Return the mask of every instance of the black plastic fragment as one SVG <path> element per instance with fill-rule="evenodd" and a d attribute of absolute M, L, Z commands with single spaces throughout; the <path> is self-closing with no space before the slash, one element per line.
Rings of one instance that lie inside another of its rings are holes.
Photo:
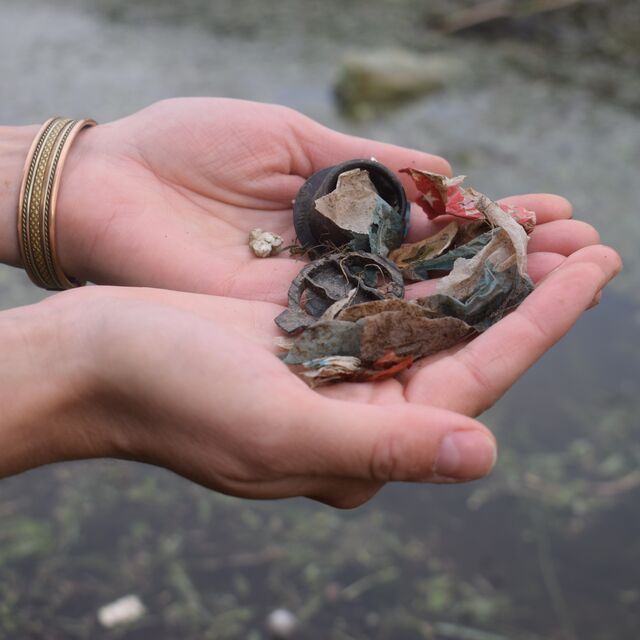
<path fill-rule="evenodd" d="M 316 172 L 304 183 L 297 195 L 293 209 L 293 218 L 294 226 L 299 242 L 307 249 L 312 258 L 337 249 L 346 245 L 352 240 L 352 236 L 316 210 L 315 201 L 336 189 L 338 178 L 342 173 L 355 169 L 362 169 L 367 171 L 380 197 L 398 212 L 404 222 L 404 236 L 408 230 L 410 207 L 403 186 L 394 172 L 375 160 L 355 159 Z"/>
<path fill-rule="evenodd" d="M 305 266 L 291 284 L 288 295 L 288 309 L 282 312 L 275 320 L 276 324 L 287 333 L 292 333 L 315 323 L 334 303 L 344 300 L 355 290 L 347 306 L 388 298 L 402 298 L 404 294 L 404 284 L 401 272 L 395 264 L 382 257 L 358 251 L 351 252 L 337 252 L 320 258 Z"/>

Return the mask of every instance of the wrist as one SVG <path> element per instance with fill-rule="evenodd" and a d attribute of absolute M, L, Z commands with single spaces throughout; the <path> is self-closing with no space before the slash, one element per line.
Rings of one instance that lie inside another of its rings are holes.
<path fill-rule="evenodd" d="M 17 219 L 19 195 L 25 164 L 30 147 L 39 129 L 39 125 L 15 127 L 0 127 L 0 262 L 15 266 L 22 266 L 18 242 Z"/>
<path fill-rule="evenodd" d="M 0 477 L 11 475 L 45 464 L 65 460 L 111 455 L 107 440 L 99 433 L 100 422 L 94 419 L 94 404 L 98 398 L 97 381 L 90 349 L 78 315 L 62 298 L 68 298 L 65 293 L 35 305 L 14 309 L 0 313 L 0 349 L 3 355 L 0 367 L 0 446 Z"/>
<path fill-rule="evenodd" d="M 95 199 L 100 190 L 100 181 L 104 176 L 100 177 L 95 170 L 95 158 L 101 154 L 95 139 L 100 138 L 102 127 L 96 126 L 81 130 L 70 146 L 61 174 L 56 210 L 56 248 L 60 266 L 66 275 L 81 281 L 86 281 L 91 279 L 87 263 L 92 250 L 97 230 L 93 228 L 94 210 L 99 205 Z"/>

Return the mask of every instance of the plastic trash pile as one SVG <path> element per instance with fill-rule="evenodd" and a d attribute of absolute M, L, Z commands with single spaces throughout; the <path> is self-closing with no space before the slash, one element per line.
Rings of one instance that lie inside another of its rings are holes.
<path fill-rule="evenodd" d="M 520 207 L 501 206 L 472 188 L 463 186 L 463 176 L 453 178 L 414 169 L 403 169 L 412 178 L 420 194 L 418 203 L 430 219 L 441 223 L 439 231 L 418 242 L 404 245 L 410 210 L 402 185 L 391 171 L 375 161 L 360 160 L 326 169 L 311 177 L 302 188 L 294 205 L 294 223 L 299 239 L 313 260 L 303 268 L 289 289 L 288 307 L 274 321 L 289 336 L 277 339 L 284 362 L 292 366 L 313 385 L 343 380 L 360 381 L 385 379 L 410 366 L 415 360 L 446 349 L 483 332 L 520 304 L 534 288 L 526 269 L 528 235 L 535 226 L 535 213 Z M 405 283 L 437 278 L 436 293 L 413 300 L 404 299 Z"/>

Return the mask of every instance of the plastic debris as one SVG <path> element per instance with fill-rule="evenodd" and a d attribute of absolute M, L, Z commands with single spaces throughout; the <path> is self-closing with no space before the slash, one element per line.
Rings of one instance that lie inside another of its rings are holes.
<path fill-rule="evenodd" d="M 379 256 L 362 252 L 338 252 L 318 259 L 305 266 L 293 281 L 288 294 L 288 308 L 276 318 L 276 324 L 288 334 L 312 325 L 326 313 L 336 315 L 337 309 L 368 301 L 390 297 L 401 298 L 404 292 L 404 285 L 401 273 L 393 263 Z M 330 311 L 334 304 L 339 305 Z"/>
<path fill-rule="evenodd" d="M 277 248 L 283 244 L 283 238 L 275 233 L 263 230 L 259 228 L 256 228 L 251 231 L 249 238 L 249 246 L 257 257 L 264 258 L 268 257 L 274 254 Z"/>
<path fill-rule="evenodd" d="M 528 240 L 524 230 L 509 213 L 481 193 L 477 195 L 476 206 L 481 213 L 494 227 L 491 240 L 472 257 L 456 260 L 451 273 L 438 282 L 438 293 L 422 300 L 430 309 L 464 320 L 479 331 L 483 331 L 499 320 L 509 311 L 518 306 L 533 289 L 533 285 L 526 271 L 527 252 L 526 248 Z"/>
<path fill-rule="evenodd" d="M 449 215 L 468 220 L 485 220 L 484 212 L 477 207 L 477 201 L 482 195 L 473 189 L 462 187 L 465 176 L 459 176 L 451 178 L 442 175 L 406 167 L 402 172 L 410 174 L 422 196 L 417 200 L 430 219 L 443 215 Z M 499 207 L 509 214 L 530 233 L 535 226 L 536 220 L 534 212 L 523 208 L 500 203 Z"/>
<path fill-rule="evenodd" d="M 146 608 L 138 596 L 132 594 L 118 599 L 113 602 L 102 607 L 98 611 L 97 616 L 101 625 L 106 628 L 110 628 L 134 622 L 143 616 L 146 612 Z"/>
<path fill-rule="evenodd" d="M 295 200 L 293 211 L 294 226 L 299 240 L 313 258 L 342 249 L 360 250 L 384 256 L 401 245 L 407 232 L 410 209 L 402 184 L 393 172 L 372 158 L 348 161 L 316 172 L 302 186 Z"/>
<path fill-rule="evenodd" d="M 487 329 L 520 304 L 534 287 L 526 272 L 528 233 L 535 224 L 535 214 L 523 208 L 497 204 L 473 189 L 461 187 L 463 177 L 451 178 L 413 169 L 403 170 L 412 176 L 421 193 L 419 202 L 431 219 L 447 214 L 456 218 L 435 234 L 418 242 L 402 245 L 387 253 L 388 245 L 372 241 L 382 224 L 393 218 L 384 207 L 380 207 L 367 172 L 356 169 L 339 175 L 336 189 L 316 201 L 317 212 L 353 236 L 351 240 L 368 239 L 370 254 L 357 249 L 339 251 L 314 261 L 302 269 L 289 290 L 289 306 L 275 321 L 291 337 L 277 340 L 284 362 L 294 367 L 312 385 L 345 380 L 358 381 L 383 379 L 397 374 L 418 359 L 449 348 Z M 403 279 L 411 282 L 443 275 L 434 294 L 412 301 L 403 300 Z"/>
<path fill-rule="evenodd" d="M 273 640 L 288 640 L 292 638 L 298 626 L 298 620 L 295 615 L 286 609 L 276 609 L 269 614 L 266 621 L 266 628 Z"/>
<path fill-rule="evenodd" d="M 317 383 L 338 378 L 336 366 L 340 367 L 341 378 L 365 380 L 387 377 L 410 365 L 414 360 L 453 346 L 473 333 L 472 328 L 464 321 L 451 317 L 442 317 L 417 303 L 391 299 L 357 305 L 341 312 L 336 320 L 322 320 L 307 329 L 297 338 L 283 359 L 287 364 L 302 365 L 306 371 L 304 375 Z M 337 357 L 337 361 L 328 358 Z"/>
<path fill-rule="evenodd" d="M 362 363 L 360 359 L 352 356 L 330 356 L 306 361 L 301 364 L 307 370 L 302 372 L 302 375 L 308 379 L 312 385 L 347 379 L 356 375 L 359 371 Z"/>
<path fill-rule="evenodd" d="M 345 232 L 352 236 L 351 245 L 354 249 L 369 251 L 385 257 L 392 248 L 399 246 L 404 237 L 404 222 L 399 213 L 380 196 L 370 178 L 368 171 L 361 169 L 354 169 L 340 174 L 335 190 L 315 201 L 316 210 Z"/>

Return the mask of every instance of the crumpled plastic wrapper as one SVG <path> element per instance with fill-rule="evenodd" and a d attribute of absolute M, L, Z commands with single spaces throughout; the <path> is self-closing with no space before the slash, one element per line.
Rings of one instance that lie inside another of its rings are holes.
<path fill-rule="evenodd" d="M 372 250 L 369 254 L 351 249 L 335 253 L 307 265 L 293 283 L 289 296 L 289 308 L 276 319 L 277 324 L 291 335 L 279 341 L 283 361 L 294 367 L 313 385 L 339 381 L 381 380 L 397 374 L 418 359 L 452 347 L 487 329 L 520 304 L 534 287 L 526 272 L 528 234 L 535 225 L 535 214 L 523 208 L 499 204 L 471 188 L 462 187 L 463 177 L 452 178 L 414 169 L 404 169 L 414 180 L 421 194 L 419 202 L 429 217 L 452 216 L 453 220 L 438 232 L 422 241 L 403 245 L 389 252 L 385 243 L 371 243 Z M 371 220 L 378 228 L 394 228 L 396 221 L 377 201 L 363 172 L 351 171 L 340 176 L 336 190 L 316 203 L 322 213 L 357 234 L 371 239 Z M 423 280 L 440 276 L 435 294 L 411 301 L 404 300 L 402 282 Z"/>
<path fill-rule="evenodd" d="M 342 308 L 368 301 L 392 297 L 399 298 L 403 296 L 404 286 L 402 275 L 396 265 L 382 257 L 363 252 L 344 251 L 331 254 L 318 259 L 305 266 L 293 281 L 288 294 L 288 308 L 275 319 L 276 324 L 286 333 L 293 333 L 312 325 L 320 319 L 332 319 Z"/>
<path fill-rule="evenodd" d="M 398 299 L 389 299 L 353 306 L 341 311 L 334 320 L 321 320 L 304 331 L 293 343 L 283 359 L 287 364 L 302 365 L 307 376 L 309 371 L 316 372 L 311 376 L 328 382 L 327 378 L 338 379 L 374 380 L 388 377 L 411 365 L 415 360 L 453 346 L 473 333 L 472 327 L 462 320 L 452 317 L 444 317 L 419 304 Z M 323 362 L 327 356 L 349 358 L 350 366 L 357 358 L 359 367 L 330 376 L 323 369 L 328 366 L 335 370 L 337 364 L 344 366 L 344 361 Z"/>
<path fill-rule="evenodd" d="M 439 174 L 408 168 L 401 171 L 410 175 L 422 195 L 417 201 L 431 220 L 443 215 L 449 215 L 468 220 L 486 220 L 485 213 L 477 207 L 478 198 L 482 195 L 473 189 L 462 187 L 465 176 L 460 176 L 449 178 Z M 534 212 L 521 207 L 517 207 L 505 204 L 497 205 L 508 213 L 530 233 L 535 226 L 536 221 Z"/>

